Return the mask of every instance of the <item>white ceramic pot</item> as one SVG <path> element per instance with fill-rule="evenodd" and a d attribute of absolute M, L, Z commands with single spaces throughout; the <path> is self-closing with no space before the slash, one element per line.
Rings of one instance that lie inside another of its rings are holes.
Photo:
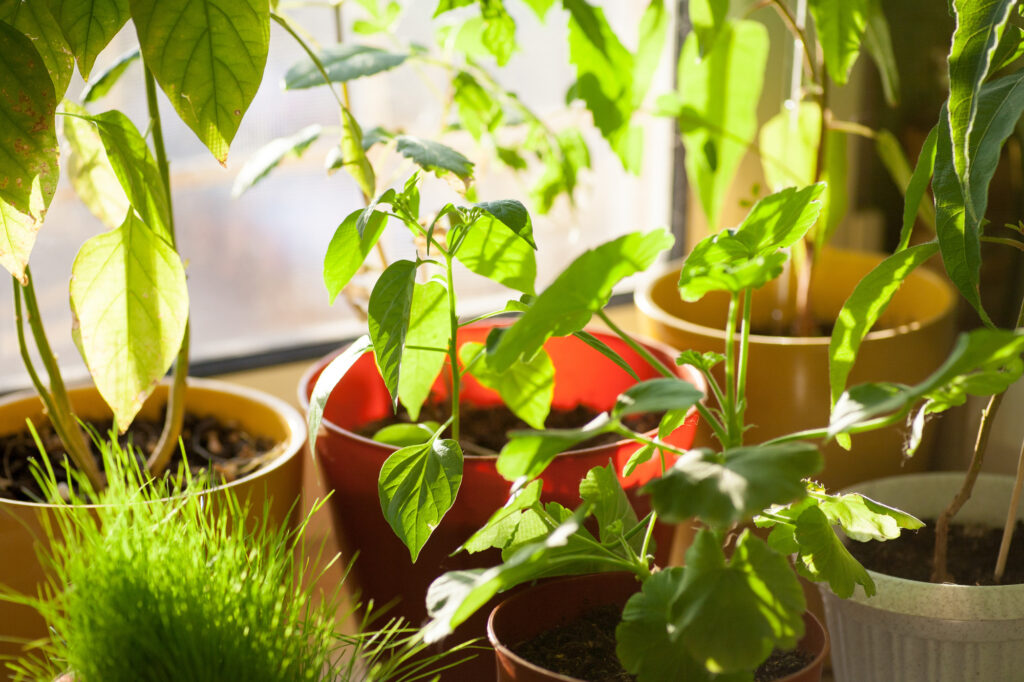
<path fill-rule="evenodd" d="M 1011 682 L 1024 680 L 1024 585 L 986 586 L 944 585 L 900 579 L 869 571 L 877 587 L 877 595 L 868 599 L 860 589 L 848 600 L 839 599 L 825 586 L 821 586 L 832 647 L 832 664 L 836 682 Z M 898 476 L 858 484 L 849 489 L 924 518 L 936 518 L 962 484 L 964 474 L 957 471 Z M 957 522 L 975 522 L 1001 527 L 1004 522 L 1013 482 L 1012 476 L 981 474 L 971 498 L 956 517 Z M 994 566 L 996 556 L 977 558 Z M 1018 518 L 1024 519 L 1024 513 L 1019 509 Z"/>

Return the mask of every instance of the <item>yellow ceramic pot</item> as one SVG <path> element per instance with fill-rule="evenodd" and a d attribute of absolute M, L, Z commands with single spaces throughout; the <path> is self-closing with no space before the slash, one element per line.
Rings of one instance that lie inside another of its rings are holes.
<path fill-rule="evenodd" d="M 190 379 L 186 396 L 187 411 L 201 416 L 216 415 L 220 420 L 237 422 L 244 429 L 282 444 L 280 457 L 253 475 L 217 488 L 211 494 L 230 488 L 244 504 L 248 499 L 252 516 L 262 516 L 264 501 L 268 501 L 271 519 L 278 523 L 294 521 L 302 486 L 302 458 L 306 436 L 305 424 L 299 412 L 283 401 L 251 389 L 217 381 Z M 36 538 L 40 536 L 42 515 L 55 512 L 53 506 L 0 499 L 0 584 L 24 594 L 35 594 L 39 585 L 44 581 L 44 574 L 37 557 Z M 19 655 L 22 646 L 16 642 L 42 637 L 46 629 L 41 618 L 29 608 L 0 601 L 0 679 L 7 679 L 2 658 Z M 23 392 L 0 399 L 0 434 L 8 434 L 24 428 L 26 418 L 38 424 L 44 419 L 41 401 L 34 392 Z M 93 387 L 83 387 L 68 391 L 77 415 L 84 420 L 109 420 L 112 414 Z M 139 415 L 157 420 L 167 395 L 167 385 L 160 385 L 146 402 Z"/>
<path fill-rule="evenodd" d="M 847 385 L 871 381 L 888 381 L 912 384 L 922 380 L 940 365 L 950 352 L 955 334 L 955 292 L 943 277 L 921 267 L 908 278 L 861 347 Z M 830 408 L 828 369 L 828 335 L 806 338 L 754 334 L 750 340 L 746 420 L 752 427 L 745 436 L 750 444 L 788 433 L 827 425 Z M 679 349 L 724 352 L 724 330 L 728 296 L 717 291 L 692 304 L 681 300 L 677 290 L 680 262 L 675 262 L 654 273 L 637 287 L 636 304 L 641 314 L 644 333 Z M 927 441 L 913 459 L 902 462 L 903 433 L 899 427 L 854 436 L 850 453 L 832 443 L 823 448 L 826 464 L 819 478 L 829 489 L 838 489 L 862 481 L 926 468 L 930 456 Z M 822 253 L 811 287 L 811 306 L 817 320 L 833 320 L 858 281 L 882 260 L 882 255 L 862 252 L 831 250 Z M 755 292 L 752 307 L 754 328 L 770 329 L 774 324 L 792 319 L 793 290 L 781 289 L 789 283 L 781 277 Z"/>

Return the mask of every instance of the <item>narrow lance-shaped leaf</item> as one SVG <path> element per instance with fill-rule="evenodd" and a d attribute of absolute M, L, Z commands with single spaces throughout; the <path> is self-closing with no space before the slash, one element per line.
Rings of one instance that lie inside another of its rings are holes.
<path fill-rule="evenodd" d="M 463 458 L 459 444 L 453 440 L 433 440 L 427 444 L 412 446 L 398 450 L 387 459 L 381 469 L 378 485 L 381 506 L 386 520 L 410 552 L 411 560 L 415 562 L 422 548 L 454 502 L 462 480 Z"/>
<path fill-rule="evenodd" d="M 144 60 L 182 119 L 223 165 L 226 161 L 229 145 L 262 80 L 269 44 L 269 4 L 264 0 L 130 0 L 131 10 Z"/>
<path fill-rule="evenodd" d="M 331 82 L 346 82 L 357 78 L 369 76 L 394 68 L 404 63 L 408 56 L 404 53 L 398 53 L 363 45 L 341 44 L 327 47 L 320 52 L 318 56 Z M 286 90 L 301 89 L 327 85 L 318 67 L 311 59 L 307 58 L 290 67 L 284 76 L 283 85 Z"/>
<path fill-rule="evenodd" d="M 604 307 L 611 295 L 613 287 L 623 278 L 644 270 L 652 264 L 660 252 L 672 246 L 673 238 L 662 229 L 645 233 L 631 233 L 587 251 L 571 263 L 537 298 L 526 312 L 505 334 L 492 355 L 492 366 L 499 371 L 506 369 L 519 357 L 529 358 L 539 351 L 549 336 L 564 336 L 580 330 L 588 323 L 594 313 Z"/>
<path fill-rule="evenodd" d="M 366 200 L 376 195 L 376 180 L 375 173 L 366 155 L 363 145 L 363 136 L 362 131 L 358 123 L 347 107 L 342 107 L 341 113 L 342 119 L 342 133 L 340 145 L 342 157 L 342 167 L 346 168 L 358 184 Z"/>
<path fill-rule="evenodd" d="M 130 213 L 122 227 L 91 238 L 83 245 L 73 264 L 70 290 L 72 311 L 75 319 L 74 337 L 98 390 L 113 411 L 117 427 L 123 431 L 129 426 L 145 399 L 172 363 L 181 345 L 188 316 L 188 297 L 183 263 L 175 250 L 134 215 Z"/>
<path fill-rule="evenodd" d="M 84 108 L 66 100 L 63 104 L 64 111 L 76 115 L 64 117 L 64 136 L 69 143 L 71 154 L 68 163 L 69 178 L 78 196 L 91 212 L 109 228 L 114 229 L 123 224 L 131 207 L 128 199 L 111 165 L 104 148 L 103 142 L 94 123 L 81 117 L 89 115 Z"/>
<path fill-rule="evenodd" d="M 136 47 L 121 55 L 117 60 L 89 82 L 82 92 L 80 98 L 83 103 L 91 103 L 101 98 L 109 92 L 131 64 L 140 59 L 141 55 L 139 49 Z"/>
<path fill-rule="evenodd" d="M 5 22 L 0 21 L 0 264 L 19 280 L 24 280 L 26 266 L 39 229 L 54 193 L 58 177 L 58 148 L 54 123 L 56 100 L 52 82 L 31 40 Z"/>
<path fill-rule="evenodd" d="M 56 99 L 60 100 L 65 94 L 74 71 L 74 57 L 59 25 L 52 14 L 48 3 L 36 0 L 0 0 L 0 21 L 5 21 L 31 40 L 44 63 L 53 83 Z"/>
<path fill-rule="evenodd" d="M 877 66 L 884 96 L 887 104 L 894 108 L 898 105 L 900 87 L 899 74 L 893 49 L 892 40 L 887 20 L 882 9 L 881 0 L 867 0 L 867 20 L 863 37 L 863 45 Z"/>
<path fill-rule="evenodd" d="M 405 344 L 401 359 L 402 370 L 398 381 L 398 397 L 413 420 L 418 420 L 421 407 L 428 397 L 445 361 L 451 330 L 446 286 L 438 281 L 414 284 Z"/>
<path fill-rule="evenodd" d="M 459 357 L 464 367 L 471 367 L 470 374 L 484 386 L 498 392 L 506 406 L 517 416 L 535 429 L 542 429 L 549 412 L 554 392 L 554 367 L 548 354 L 542 350 L 527 362 L 520 360 L 504 371 L 498 372 L 489 365 L 483 344 L 468 342 L 459 347 Z M 483 357 L 476 359 L 483 352 Z"/>
<path fill-rule="evenodd" d="M 831 79 L 839 84 L 845 84 L 850 70 L 859 54 L 861 40 L 867 23 L 868 0 L 810 0 L 809 7 L 823 50 L 826 68 Z"/>
<path fill-rule="evenodd" d="M 322 125 L 312 124 L 291 135 L 274 139 L 255 152 L 246 162 L 236 177 L 231 193 L 232 197 L 237 198 L 264 178 L 286 158 L 290 155 L 298 157 L 319 137 L 322 131 Z"/>
<path fill-rule="evenodd" d="M 372 350 L 372 343 L 367 335 L 360 337 L 337 356 L 323 369 L 314 386 L 310 396 L 307 423 L 310 453 L 316 455 L 316 444 L 322 423 L 325 406 L 330 396 L 337 384 L 363 354 Z"/>
<path fill-rule="evenodd" d="M 927 208 L 926 216 L 934 230 L 935 222 L 934 207 L 923 201 L 934 169 L 938 128 L 933 128 L 927 136 L 919 154 L 918 159 L 906 188 L 903 215 L 903 221 L 897 251 L 901 251 L 909 246 L 915 219 L 923 210 Z"/>
<path fill-rule="evenodd" d="M 49 0 L 49 6 L 55 19 L 61 27 L 78 63 L 83 78 L 88 79 L 96 57 L 125 24 L 129 17 L 129 0 L 92 0 L 86 3 L 79 0 Z"/>
<path fill-rule="evenodd" d="M 368 325 L 371 339 L 373 343 L 377 365 L 397 409 L 402 354 L 407 336 L 415 281 L 416 262 L 400 260 L 391 264 L 381 275 L 371 293 L 368 305 Z"/>
<path fill-rule="evenodd" d="M 720 30 L 725 21 L 729 6 L 729 0 L 689 0 L 688 7 L 689 20 L 695 34 L 698 47 L 698 54 L 703 57 L 712 48 Z"/>
<path fill-rule="evenodd" d="M 660 62 L 669 25 L 670 14 L 665 5 L 664 0 L 649 0 L 647 7 L 642 15 L 638 31 L 637 48 L 634 59 L 631 89 L 634 109 L 638 109 L 644 104 L 644 100 L 655 72 Z"/>
<path fill-rule="evenodd" d="M 383 212 L 370 210 L 361 231 L 358 224 L 367 212 L 362 209 L 358 209 L 348 215 L 336 230 L 328 246 L 325 257 L 323 277 L 331 303 L 359 270 L 366 258 L 373 249 L 387 225 L 387 217 Z"/>

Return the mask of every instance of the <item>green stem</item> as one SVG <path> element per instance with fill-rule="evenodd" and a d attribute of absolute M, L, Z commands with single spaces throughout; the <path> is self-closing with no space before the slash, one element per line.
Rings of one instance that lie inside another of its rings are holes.
<path fill-rule="evenodd" d="M 461 377 L 459 369 L 457 350 L 457 335 L 459 327 L 459 323 L 456 306 L 456 300 L 453 276 L 453 257 L 445 253 L 446 263 L 446 279 L 448 298 L 450 329 L 449 352 L 449 361 L 451 366 L 452 388 L 451 403 L 452 425 L 452 439 L 458 442 L 460 437 L 460 405 Z"/>
<path fill-rule="evenodd" d="M 652 511 L 642 546 L 640 552 L 640 559 L 649 576 L 649 569 L 646 558 L 650 550 L 650 545 L 653 538 L 653 534 L 657 518 L 657 513 Z"/>
<path fill-rule="evenodd" d="M 613 432 L 631 440 L 670 452 L 679 456 L 687 455 L 687 451 L 655 438 L 655 439 L 650 438 L 621 425 L 617 425 L 613 430 Z"/>
<path fill-rule="evenodd" d="M 874 419 L 844 430 L 843 433 L 854 435 L 887 427 L 902 421 L 906 415 L 906 410 L 891 415 Z M 824 439 L 829 437 L 829 427 L 810 429 L 791 433 L 765 441 L 760 445 L 773 445 L 802 440 L 809 440 Z"/>
<path fill-rule="evenodd" d="M 105 489 L 105 481 L 91 453 L 88 439 L 79 426 L 54 354 L 45 333 L 36 297 L 30 267 L 25 268 L 26 285 L 22 286 L 15 280 L 16 312 L 18 319 L 19 344 L 22 350 L 22 357 L 49 414 L 51 422 L 72 461 L 86 476 L 95 492 Z M 30 361 L 22 327 L 23 314 L 17 293 L 20 286 L 31 332 L 50 383 L 49 391 L 43 386 Z"/>
<path fill-rule="evenodd" d="M 719 421 L 703 403 L 699 402 L 694 405 L 700 416 L 711 428 L 716 438 L 724 448 L 728 438 L 725 426 Z"/>
<path fill-rule="evenodd" d="M 738 298 L 737 294 L 731 294 L 728 307 L 725 334 L 725 374 L 726 404 L 722 406 L 723 415 L 726 419 L 727 442 L 722 443 L 723 448 L 729 448 L 739 444 L 742 438 L 742 433 L 737 433 L 738 427 L 736 423 L 736 391 L 737 387 L 736 372 L 736 354 L 735 341 L 738 310 Z"/>
<path fill-rule="evenodd" d="M 173 377 L 169 390 L 164 421 L 159 439 L 147 462 L 147 469 L 151 475 L 157 476 L 163 473 L 168 465 L 177 446 L 183 426 L 185 409 L 185 397 L 190 361 L 190 324 L 187 320 L 185 330 L 175 361 Z M 150 69 L 144 65 L 146 94 L 155 157 L 160 173 L 168 209 L 168 230 L 172 247 L 177 248 L 169 168 L 157 96 L 155 79 Z"/>
<path fill-rule="evenodd" d="M 618 336 L 632 349 L 635 351 L 657 371 L 664 376 L 670 378 L 678 378 L 678 376 L 672 369 L 667 366 L 645 347 L 634 340 L 611 319 L 603 309 L 597 312 L 598 317 Z"/>
<path fill-rule="evenodd" d="M 743 295 L 743 304 L 741 328 L 741 337 L 737 365 L 737 401 L 735 405 L 736 419 L 738 427 L 738 438 L 741 444 L 744 428 L 744 417 L 746 406 L 746 385 L 749 348 L 749 342 L 752 308 L 752 292 L 746 291 Z"/>

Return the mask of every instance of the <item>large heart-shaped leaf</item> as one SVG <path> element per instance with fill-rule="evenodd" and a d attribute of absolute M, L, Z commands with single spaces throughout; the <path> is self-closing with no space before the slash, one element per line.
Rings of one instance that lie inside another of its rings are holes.
<path fill-rule="evenodd" d="M 24 280 L 30 253 L 56 186 L 58 175 L 58 148 L 54 123 L 56 104 L 53 84 L 43 62 L 30 39 L 8 24 L 0 20 L 0 264 L 18 279 Z"/>
<path fill-rule="evenodd" d="M 459 444 L 452 440 L 434 440 L 425 444 L 412 446 L 398 450 L 386 460 L 379 475 L 378 488 L 382 510 L 386 519 L 398 537 L 409 549 L 411 560 L 415 562 L 422 548 L 454 502 L 462 480 L 463 458 Z"/>
<path fill-rule="evenodd" d="M 679 282 L 680 294 L 687 301 L 698 300 L 709 291 L 724 290 L 737 293 L 745 289 L 757 288 L 779 274 L 785 255 L 778 252 L 799 240 L 815 224 L 821 209 L 819 198 L 825 189 L 821 183 L 798 189 L 792 187 L 759 200 L 738 228 L 711 235 L 697 244 L 682 265 Z"/>
<path fill-rule="evenodd" d="M 188 297 L 183 264 L 175 250 L 130 212 L 122 226 L 89 239 L 81 248 L 73 264 L 70 291 L 72 311 L 75 319 L 75 340 L 100 393 L 113 410 L 116 423 L 121 431 L 129 426 L 145 399 L 172 363 L 181 345 L 188 317 Z"/>
<path fill-rule="evenodd" d="M 580 330 L 589 322 L 593 314 L 603 308 L 611 296 L 613 287 L 624 278 L 642 271 L 649 267 L 660 253 L 671 246 L 673 239 L 665 230 L 656 230 L 646 233 L 632 233 L 606 243 L 585 252 L 570 264 L 536 299 L 520 319 L 508 329 L 490 358 L 492 366 L 499 371 L 507 370 L 519 357 L 530 358 L 537 353 L 549 337 L 568 335 Z"/>
<path fill-rule="evenodd" d="M 830 78 L 838 84 L 846 84 L 850 70 L 859 55 L 861 40 L 867 24 L 868 9 L 868 0 L 810 0 L 809 7 L 823 52 L 826 67 Z"/>
<path fill-rule="evenodd" d="M 446 286 L 437 281 L 414 284 L 404 348 L 401 359 L 402 370 L 398 381 L 398 396 L 413 420 L 418 419 L 420 410 L 441 370 L 445 360 L 451 333 L 451 319 L 448 304 L 448 292 Z"/>
<path fill-rule="evenodd" d="M 713 526 L 724 527 L 747 518 L 771 505 L 784 503 L 805 496 L 805 487 L 801 480 L 821 470 L 823 460 L 816 447 L 809 443 L 795 442 L 782 444 L 740 447 L 717 453 L 705 448 L 692 450 L 679 458 L 667 473 L 647 484 L 643 489 L 651 498 L 652 506 L 665 521 L 680 522 L 695 516 Z"/>
<path fill-rule="evenodd" d="M 381 275 L 374 287 L 368 303 L 368 328 L 375 352 L 376 362 L 396 408 L 398 403 L 398 388 L 400 379 L 401 361 L 409 326 L 416 271 L 416 262 L 400 260 L 391 264 Z"/>
<path fill-rule="evenodd" d="M 74 57 L 69 46 L 64 37 L 60 26 L 55 19 L 47 3 L 36 0 L 0 0 L 0 20 L 8 23 L 31 40 L 49 72 L 54 88 L 56 100 L 60 100 L 64 96 L 74 71 Z"/>
<path fill-rule="evenodd" d="M 108 159 L 127 197 L 146 225 L 169 242 L 174 243 L 170 232 L 170 215 L 169 200 L 160 171 L 143 137 L 129 118 L 120 111 L 112 110 L 90 118 L 96 124 Z"/>
<path fill-rule="evenodd" d="M 387 217 L 383 212 L 358 209 L 347 216 L 337 229 L 330 242 L 325 256 L 323 276 L 331 304 L 359 269 L 378 241 L 387 224 Z M 361 230 L 358 223 L 366 217 Z"/>
<path fill-rule="evenodd" d="M 88 79 L 96 57 L 125 24 L 129 17 L 129 0 L 49 0 L 49 7 L 73 52 L 83 78 Z"/>
<path fill-rule="evenodd" d="M 468 341 L 459 348 L 460 361 L 481 384 L 498 392 L 506 406 L 517 416 L 535 429 L 542 429 L 549 412 L 554 392 L 554 366 L 547 352 L 542 350 L 529 360 L 516 362 L 506 370 L 499 372 L 490 366 L 483 344 Z M 485 354 L 477 359 L 481 353 Z"/>
<path fill-rule="evenodd" d="M 144 60 L 179 115 L 222 164 L 226 162 L 229 146 L 249 105 L 259 88 L 266 62 L 269 43 L 269 2 L 261 0 L 130 0 L 131 10 Z"/>
<path fill-rule="evenodd" d="M 490 215 L 484 215 L 465 228 L 455 255 L 458 260 L 473 272 L 516 290 L 529 294 L 535 294 L 536 260 L 533 248 L 500 220 Z"/>
<path fill-rule="evenodd" d="M 131 206 L 105 152 L 103 142 L 94 123 L 79 117 L 85 117 L 89 114 L 85 109 L 69 101 L 65 101 L 63 105 L 64 111 L 76 115 L 64 117 L 64 135 L 71 149 L 71 155 L 68 161 L 68 175 L 79 198 L 109 229 L 117 228 L 123 223 Z"/>
<path fill-rule="evenodd" d="M 393 52 L 370 46 L 350 44 L 340 44 L 327 47 L 320 52 L 318 56 L 331 82 L 346 82 L 357 78 L 369 76 L 399 66 L 408 58 L 408 54 Z M 310 59 L 306 59 L 289 68 L 284 77 L 283 84 L 285 89 L 303 89 L 327 84 L 317 65 Z"/>

